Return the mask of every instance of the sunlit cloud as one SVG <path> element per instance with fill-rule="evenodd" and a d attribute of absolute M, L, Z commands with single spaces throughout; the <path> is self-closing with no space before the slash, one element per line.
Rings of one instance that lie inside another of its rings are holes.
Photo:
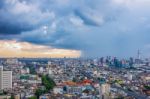
<path fill-rule="evenodd" d="M 58 49 L 54 48 L 41 45 L 37 45 L 25 42 L 18 42 L 14 40 L 1 40 L 0 43 L 0 53 L 1 57 L 79 57 L 81 53 L 80 51 L 74 50 Z"/>

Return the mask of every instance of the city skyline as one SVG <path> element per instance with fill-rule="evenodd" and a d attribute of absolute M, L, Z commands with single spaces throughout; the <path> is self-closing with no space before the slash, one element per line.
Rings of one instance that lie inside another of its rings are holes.
<path fill-rule="evenodd" d="M 150 33 L 149 35 L 150 27 L 150 13 L 149 15 L 150 1 L 148 0 L 86 0 L 81 0 L 80 2 L 75 0 L 18 0 L 1 0 L 0 3 L 0 52 L 0 57 L 79 57 L 81 56 L 90 57 L 111 56 L 124 57 L 137 56 L 137 50 L 140 50 L 144 57 L 150 57 Z"/>

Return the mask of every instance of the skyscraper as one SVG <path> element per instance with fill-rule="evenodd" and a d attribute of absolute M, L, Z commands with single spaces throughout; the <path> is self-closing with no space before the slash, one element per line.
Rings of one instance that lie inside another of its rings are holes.
<path fill-rule="evenodd" d="M 137 58 L 140 59 L 141 57 L 141 55 L 140 57 L 141 53 L 139 49 L 137 53 Z"/>
<path fill-rule="evenodd" d="M 8 88 L 9 89 L 10 88 L 11 90 L 12 86 L 12 71 L 3 71 L 3 89 L 7 89 Z"/>
<path fill-rule="evenodd" d="M 0 66 L 0 89 L 3 89 L 3 79 L 2 81 L 3 77 L 3 66 Z"/>
<path fill-rule="evenodd" d="M 10 88 L 11 90 L 12 86 L 12 71 L 3 71 L 3 66 L 0 66 L 0 88 L 1 90 L 5 89 L 9 89 Z"/>

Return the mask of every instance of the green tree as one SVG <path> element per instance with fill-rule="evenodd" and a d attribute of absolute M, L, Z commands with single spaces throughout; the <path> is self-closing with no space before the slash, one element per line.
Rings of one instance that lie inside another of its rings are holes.
<path fill-rule="evenodd" d="M 37 99 L 37 97 L 35 96 L 31 97 L 27 99 Z"/>
<path fill-rule="evenodd" d="M 14 95 L 12 94 L 10 99 L 15 99 Z"/>
<path fill-rule="evenodd" d="M 55 82 L 52 80 L 54 79 L 52 79 L 47 75 L 43 75 L 42 78 L 42 83 L 46 88 L 46 89 L 48 92 L 51 88 L 52 90 L 54 86 L 56 86 Z"/>
<path fill-rule="evenodd" d="M 72 80 L 73 82 L 77 82 L 77 78 L 76 80 L 75 76 Z"/>
<path fill-rule="evenodd" d="M 150 86 L 147 85 L 143 87 L 145 87 L 145 89 L 150 90 Z"/>
<path fill-rule="evenodd" d="M 54 88 L 55 85 L 56 87 L 56 85 L 53 79 L 52 79 L 47 75 L 43 75 L 42 78 L 42 85 L 45 86 L 46 89 L 42 90 L 43 89 L 37 89 L 35 93 L 35 94 L 37 97 L 39 99 L 40 95 L 44 94 L 45 93 Z"/>
<path fill-rule="evenodd" d="M 39 99 L 40 95 L 44 94 L 42 93 L 44 92 L 40 89 L 37 89 L 35 93 L 35 94 L 37 97 Z"/>

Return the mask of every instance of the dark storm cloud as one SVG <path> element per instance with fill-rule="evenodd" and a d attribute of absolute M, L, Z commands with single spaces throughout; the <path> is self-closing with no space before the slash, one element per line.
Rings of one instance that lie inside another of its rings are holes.
<path fill-rule="evenodd" d="M 136 50 L 142 48 L 150 43 L 149 38 L 150 37 L 149 33 L 150 27 L 149 23 L 150 17 L 149 10 L 150 4 L 149 0 L 79 0 L 81 1 L 75 0 L 0 0 L 0 39 L 15 39 L 18 41 L 24 41 L 37 44 L 56 47 L 56 48 L 73 49 L 77 49 L 82 51 L 85 56 L 103 56 L 107 55 L 126 56 L 134 55 Z"/>
<path fill-rule="evenodd" d="M 7 34 L 5 35 L 12 34 L 20 34 L 21 32 L 30 31 L 37 28 L 43 24 L 50 22 L 50 21 L 53 17 L 52 12 L 45 12 L 41 10 L 38 6 L 39 5 L 30 4 L 32 3 L 27 3 L 26 0 L 1 0 L 0 3 L 0 34 Z"/>
<path fill-rule="evenodd" d="M 101 16 L 99 18 L 97 15 L 97 19 L 101 20 L 99 21 L 97 20 L 92 17 L 94 15 L 87 13 L 90 15 L 88 15 L 85 13 L 78 10 L 76 10 L 74 11 L 75 15 L 76 15 L 81 18 L 84 22 L 85 24 L 93 26 L 100 26 L 102 24 L 103 20 Z"/>
<path fill-rule="evenodd" d="M 0 2 L 0 9 L 3 7 L 4 3 L 4 1 L 2 0 Z"/>
<path fill-rule="evenodd" d="M 34 26 L 31 26 L 27 24 L 19 23 L 15 23 L 15 22 L 13 23 L 9 23 L 1 22 L 0 27 L 0 34 L 4 34 L 2 35 L 6 34 L 5 35 L 15 34 L 19 34 L 23 31 L 29 31 L 34 29 Z"/>
<path fill-rule="evenodd" d="M 23 33 L 20 39 L 18 40 L 23 41 L 25 41 L 36 44 L 40 44 L 48 46 L 56 47 L 57 48 L 72 49 L 76 49 L 80 50 L 81 48 L 81 46 L 83 42 L 80 42 L 80 38 L 76 35 L 73 33 L 63 30 L 59 29 L 61 30 L 57 30 L 53 32 L 50 31 L 52 30 L 46 31 L 48 32 L 43 34 L 43 28 L 38 29 L 40 30 L 34 30 L 31 32 L 27 32 Z M 36 38 L 38 39 L 35 39 Z M 79 42 L 81 43 L 78 43 Z"/>

